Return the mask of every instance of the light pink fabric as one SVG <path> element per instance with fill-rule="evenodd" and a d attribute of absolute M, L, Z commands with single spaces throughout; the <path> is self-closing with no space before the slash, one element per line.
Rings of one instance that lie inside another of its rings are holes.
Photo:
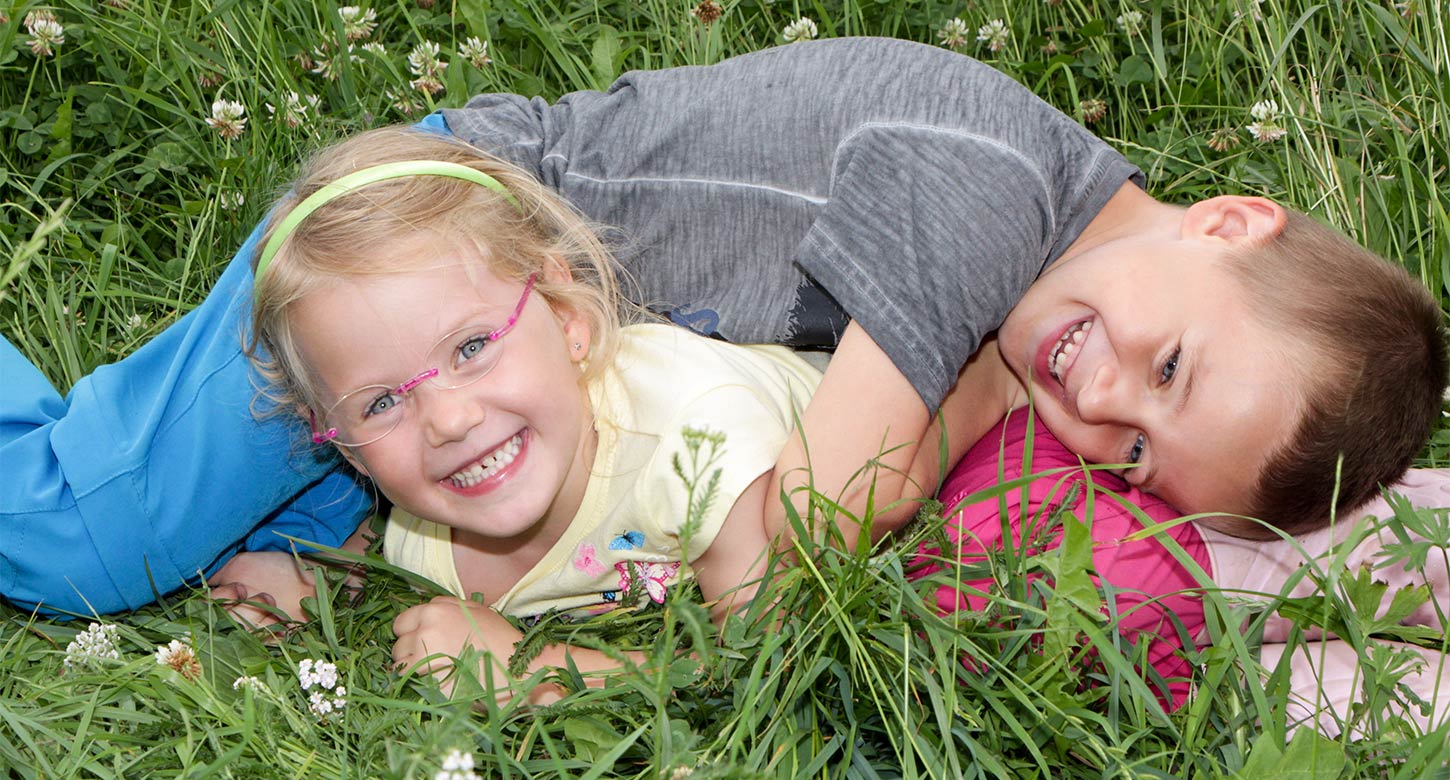
<path fill-rule="evenodd" d="M 1101 470 L 1092 472 L 1092 481 L 1097 490 L 1090 528 L 1096 546 L 1092 560 L 1098 577 L 1125 591 L 1117 594 L 1118 630 L 1136 642 L 1149 642 L 1148 661 L 1169 684 L 1173 707 L 1182 703 L 1188 694 L 1189 666 L 1180 653 L 1182 645 L 1177 629 L 1165 613 L 1173 613 L 1191 636 L 1198 636 L 1205 624 L 1201 600 L 1191 592 L 1201 585 L 1155 536 L 1129 543 L 1121 540 L 1144 527 L 1126 508 L 1100 491 L 1111 490 L 1142 509 L 1156 524 L 1173 520 L 1180 514 L 1158 498 L 1128 487 L 1122 480 Z M 977 443 L 947 477 L 939 494 L 948 509 L 970 494 L 1020 476 L 1063 467 L 1076 469 L 1073 473 L 1038 477 L 1027 488 L 1028 507 L 1021 511 L 1022 490 L 1010 490 L 1004 497 L 1015 543 L 1021 545 L 1024 518 L 1033 519 L 1042 507 L 1064 501 L 1072 484 L 1086 481 L 1079 459 L 1038 424 L 1030 463 L 1024 470 L 1023 455 L 1027 432 L 1025 412 L 1018 411 Z M 948 518 L 947 533 L 958 544 L 960 560 L 966 563 L 981 559 L 985 550 L 999 548 L 1002 542 L 1002 508 L 998 498 L 958 507 Z M 1171 539 L 1211 576 L 1209 555 L 1199 531 L 1189 522 L 1161 532 L 1161 536 Z M 984 600 L 944 585 L 936 594 L 941 611 L 984 608 Z M 1074 513 L 1086 521 L 1083 506 L 1086 494 L 1085 484 Z M 1060 541 L 1054 533 L 1039 550 L 1055 548 Z M 976 589 L 987 589 L 989 582 L 968 583 Z M 923 549 L 924 556 L 940 557 L 936 550 Z M 941 569 L 935 564 L 926 566 L 925 573 Z"/>
<path fill-rule="evenodd" d="M 1378 498 L 1347 514 L 1334 526 L 1286 540 L 1267 542 L 1238 539 L 1207 529 L 1201 529 L 1212 553 L 1214 582 L 1226 590 L 1265 594 L 1270 597 L 1279 595 L 1288 579 L 1308 560 L 1317 560 L 1322 571 L 1329 563 L 1324 557 L 1332 545 L 1343 542 L 1357 527 L 1357 521 L 1367 516 L 1386 517 L 1393 513 L 1384 498 Z M 1450 610 L 1450 574 L 1444 556 L 1432 554 L 1428 557 L 1425 572 L 1407 571 L 1401 563 L 1374 569 L 1374 579 L 1388 583 L 1391 591 L 1405 587 L 1429 584 L 1434 597 L 1406 619 L 1407 624 L 1445 627 L 1435 609 Z M 1450 507 L 1450 469 L 1415 469 L 1390 489 L 1418 507 Z M 1362 565 L 1379 566 L 1385 543 L 1396 541 L 1387 532 L 1380 531 L 1371 535 L 1342 558 L 1342 565 L 1357 571 Z M 1288 631 L 1288 622 L 1276 618 L 1266 626 L 1265 642 L 1285 641 Z M 1300 598 L 1316 590 L 1314 582 L 1305 576 L 1286 595 Z"/>

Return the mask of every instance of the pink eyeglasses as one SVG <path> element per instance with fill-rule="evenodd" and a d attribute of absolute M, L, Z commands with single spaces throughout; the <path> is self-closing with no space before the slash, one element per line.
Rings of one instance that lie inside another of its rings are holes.
<path fill-rule="evenodd" d="M 312 439 L 317 445 L 332 441 L 345 446 L 356 447 L 375 442 L 392 432 L 408 414 L 409 401 L 415 389 L 425 383 L 441 389 L 450 390 L 471 385 L 488 373 L 500 360 L 503 339 L 515 326 L 535 285 L 537 274 L 530 274 L 512 314 L 500 328 L 477 322 L 444 335 L 428 352 L 427 364 L 432 366 L 396 386 L 371 385 L 358 388 L 345 394 L 323 414 L 320 429 L 316 416 L 312 418 Z"/>

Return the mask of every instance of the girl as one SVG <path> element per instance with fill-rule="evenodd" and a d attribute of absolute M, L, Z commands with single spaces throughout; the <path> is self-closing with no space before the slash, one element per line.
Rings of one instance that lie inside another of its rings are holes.
<path fill-rule="evenodd" d="M 610 259 L 587 225 L 554 194 L 527 175 L 452 138 L 420 130 L 393 128 L 364 133 L 318 155 L 276 210 L 256 262 L 253 356 L 279 411 L 294 411 L 312 427 L 312 442 L 334 446 L 393 503 L 383 547 L 388 560 L 431 578 L 456 595 L 408 610 L 397 618 L 394 658 L 403 667 L 471 645 L 505 659 L 520 636 L 495 610 L 526 618 L 554 612 L 583 616 L 648 601 L 660 602 L 682 576 L 692 575 L 721 616 L 764 574 L 767 542 L 762 519 L 772 468 L 819 374 L 784 347 L 736 347 L 665 324 L 619 325 L 619 302 Z M 465 599 L 472 593 L 485 593 L 489 607 Z M 538 663 L 561 663 L 547 652 Z"/>

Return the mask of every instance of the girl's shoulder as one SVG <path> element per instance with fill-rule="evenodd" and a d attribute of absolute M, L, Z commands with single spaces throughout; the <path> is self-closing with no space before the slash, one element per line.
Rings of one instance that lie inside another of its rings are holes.
<path fill-rule="evenodd" d="M 786 347 L 761 345 L 742 346 L 700 336 L 678 326 L 650 323 L 625 327 L 611 366 L 591 388 L 591 399 L 604 419 L 617 418 L 621 427 L 648 430 L 667 426 L 682 415 L 711 418 L 716 411 L 728 414 L 764 412 L 773 417 L 783 412 L 789 418 L 791 409 L 803 408 L 819 383 L 821 373 Z M 726 409 L 722 397 L 752 400 L 744 409 Z"/>

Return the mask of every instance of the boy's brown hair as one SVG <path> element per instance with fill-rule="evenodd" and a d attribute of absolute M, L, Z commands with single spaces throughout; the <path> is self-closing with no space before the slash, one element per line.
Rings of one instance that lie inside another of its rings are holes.
<path fill-rule="evenodd" d="M 1356 508 L 1402 476 L 1428 440 L 1440 416 L 1447 379 L 1444 316 L 1439 305 L 1420 282 L 1398 266 L 1373 255 L 1343 235 L 1305 215 L 1289 211 L 1283 231 L 1259 246 L 1229 256 L 1225 261 L 1267 323 L 1289 336 L 1305 357 L 1285 370 L 1305 391 L 1298 404 L 1301 417 L 1289 440 L 1267 459 L 1254 490 L 1251 516 L 1263 519 L 1284 532 L 1294 534 L 1327 525 L 1333 515 Z M 1272 529 L 1249 521 L 1232 521 L 1222 530 L 1251 538 L 1276 538 Z"/>

